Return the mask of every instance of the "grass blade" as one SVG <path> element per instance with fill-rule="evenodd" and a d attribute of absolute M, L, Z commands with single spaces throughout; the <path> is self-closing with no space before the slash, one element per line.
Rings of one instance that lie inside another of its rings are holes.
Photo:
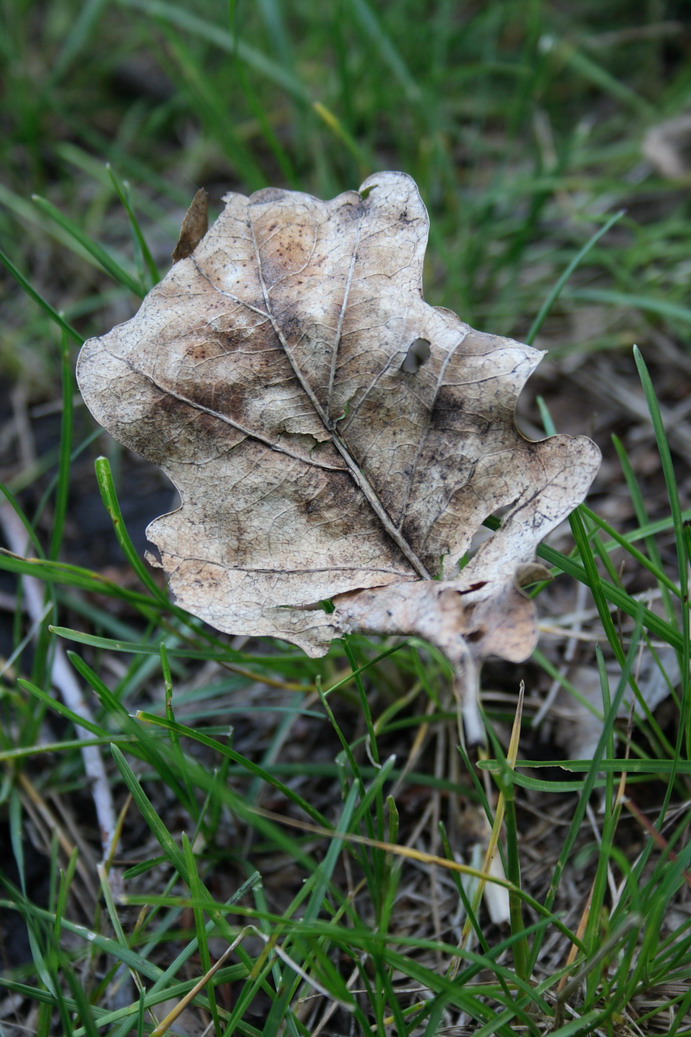
<path fill-rule="evenodd" d="M 146 295 L 146 288 L 127 272 L 117 260 L 78 225 L 49 201 L 39 196 L 33 196 L 34 203 L 39 209 L 43 213 L 55 222 L 73 241 L 77 243 L 92 260 L 103 269 L 118 283 L 140 297 Z"/>

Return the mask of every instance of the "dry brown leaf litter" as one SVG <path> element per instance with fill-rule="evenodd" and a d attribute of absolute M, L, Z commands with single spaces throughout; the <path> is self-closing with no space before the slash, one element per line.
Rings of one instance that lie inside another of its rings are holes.
<path fill-rule="evenodd" d="M 478 666 L 488 654 L 521 662 L 537 642 L 534 606 L 517 588 L 536 572 L 531 566 L 536 546 L 584 497 L 599 465 L 599 450 L 585 437 L 554 436 L 535 443 L 524 438 L 514 424 L 515 401 L 543 354 L 518 342 L 473 330 L 447 309 L 430 307 L 422 298 L 422 271 L 429 221 L 414 181 L 402 172 L 372 175 L 359 189 L 325 202 L 301 193 L 267 189 L 250 196 L 226 195 L 226 209 L 189 257 L 180 261 L 147 297 L 135 318 L 84 345 L 78 365 L 79 386 L 92 413 L 118 440 L 163 468 L 181 493 L 181 508 L 153 521 L 148 530 L 179 604 L 224 632 L 284 638 L 314 656 L 324 654 L 333 638 L 347 632 L 417 635 L 438 646 L 453 663 L 467 733 L 474 742 L 483 736 L 477 705 Z M 502 511 L 501 526 L 458 571 L 483 520 Z M 325 612 L 323 601 L 334 600 L 335 611 Z"/>

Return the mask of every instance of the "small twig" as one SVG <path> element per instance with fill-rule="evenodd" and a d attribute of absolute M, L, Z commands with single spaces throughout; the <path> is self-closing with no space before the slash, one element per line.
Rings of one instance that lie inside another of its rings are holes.
<path fill-rule="evenodd" d="M 631 813 L 641 826 L 648 836 L 655 844 L 662 853 L 668 855 L 675 863 L 679 861 L 679 855 L 672 849 L 671 849 L 668 842 L 659 830 L 655 828 L 633 800 L 628 796 L 623 796 L 622 801 L 627 810 Z M 682 869 L 682 874 L 687 884 L 691 889 L 691 872 L 687 869 Z"/>
<path fill-rule="evenodd" d="M 109 862 L 116 831 L 116 815 L 106 769 L 98 746 L 86 745 L 81 748 L 85 770 L 89 780 L 100 832 L 103 860 Z M 56 643 L 54 652 L 51 679 L 66 706 L 86 721 L 92 723 L 94 719 L 90 708 L 84 698 L 61 643 Z M 4 502 L 0 506 L 0 524 L 11 552 L 22 555 L 27 547 L 26 530 L 10 505 Z M 23 576 L 23 581 L 26 610 L 33 623 L 39 624 L 43 621 L 45 610 L 42 584 L 34 577 Z M 76 727 L 78 737 L 90 738 L 92 734 L 83 728 Z"/>
<path fill-rule="evenodd" d="M 159 1022 L 151 1033 L 151 1037 L 163 1037 L 183 1012 L 210 981 L 223 965 L 230 955 L 249 933 L 259 937 L 265 945 L 262 957 L 274 954 L 309 986 L 324 998 L 336 1003 L 338 1007 L 352 1013 L 353 1007 L 350 1003 L 339 998 L 325 988 L 315 977 L 311 976 L 294 960 L 290 957 L 276 940 L 271 938 L 252 924 L 247 924 L 239 933 L 218 959 L 186 994 L 177 1003 L 164 1019 Z"/>
<path fill-rule="evenodd" d="M 23 772 L 18 777 L 18 783 L 24 794 L 22 801 L 25 811 L 46 845 L 56 839 L 64 854 L 68 860 L 78 846 L 73 833 L 71 837 L 64 825 L 44 798 L 39 790 Z M 98 892 L 83 858 L 78 857 L 76 868 L 89 896 L 95 902 Z"/>

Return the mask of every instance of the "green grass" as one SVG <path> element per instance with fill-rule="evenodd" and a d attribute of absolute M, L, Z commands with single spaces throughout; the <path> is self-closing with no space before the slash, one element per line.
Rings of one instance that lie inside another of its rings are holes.
<path fill-rule="evenodd" d="M 46 5 L 3 0 L 3 56 L 9 92 L 2 104 L 0 254 L 8 273 L 0 377 L 21 387 L 32 405 L 55 400 L 61 430 L 39 436 L 23 462 L 6 458 L 5 531 L 17 515 L 31 547 L 0 558 L 2 589 L 17 595 L 15 618 L 2 613 L 5 659 L 0 661 L 0 904 L 1 998 L 16 995 L 14 1014 L 0 1017 L 0 1035 L 189 1034 L 202 1017 L 214 1035 L 480 1035 L 691 1034 L 690 814 L 689 535 L 688 466 L 669 423 L 688 375 L 688 191 L 652 171 L 639 150 L 645 129 L 688 108 L 691 74 L 681 3 L 648 3 L 633 18 L 629 3 L 559 5 L 523 0 L 474 5 L 437 0 L 421 18 L 419 3 L 363 0 L 180 4 L 163 0 L 54 0 Z M 148 478 L 92 427 L 75 397 L 73 366 L 79 342 L 128 317 L 167 266 L 183 211 L 198 186 L 208 186 L 217 211 L 223 190 L 253 191 L 271 183 L 330 197 L 386 167 L 414 175 L 432 215 L 426 296 L 487 331 L 534 340 L 552 354 L 539 388 L 547 402 L 523 410 L 531 426 L 591 432 L 607 455 L 607 476 L 561 537 L 538 552 L 557 580 L 536 589 L 541 615 L 556 624 L 554 587 L 586 587 L 588 616 L 545 638 L 528 668 L 488 669 L 486 707 L 491 738 L 488 758 L 473 762 L 459 748 L 447 663 L 422 643 L 376 644 L 355 636 L 315 661 L 282 644 L 236 644 L 175 607 L 142 557 L 128 514 Z M 578 700 L 586 670 L 601 688 L 597 744 L 592 760 L 533 759 L 532 741 L 508 743 L 519 681 L 528 684 L 522 731 L 530 736 L 534 692 L 557 682 Z M 645 402 L 646 418 L 593 399 L 570 378 L 597 363 Z M 86 749 L 100 757 L 118 817 L 106 860 L 83 767 Z M 489 919 L 483 856 L 493 828 L 503 862 L 512 915 L 503 928 Z M 61 694 L 64 669 L 89 699 L 91 717 L 80 716 Z M 101 491 L 101 533 L 80 526 L 80 500 Z M 109 568 L 83 561 L 79 541 L 109 542 Z M 20 576 L 38 579 L 38 619 L 32 620 Z M 658 710 L 645 701 L 654 676 L 670 693 Z M 565 645 L 571 633 L 580 638 L 575 674 Z M 559 403 L 575 398 L 581 407 L 577 427 Z M 24 961 L 14 960 L 14 940 L 27 942 Z M 638 702 L 628 730 L 620 712 Z M 541 831 L 534 812 L 557 820 Z"/>

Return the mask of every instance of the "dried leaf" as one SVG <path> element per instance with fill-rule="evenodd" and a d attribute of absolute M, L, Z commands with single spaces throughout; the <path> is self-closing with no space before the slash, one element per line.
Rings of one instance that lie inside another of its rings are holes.
<path fill-rule="evenodd" d="M 650 127 L 644 137 L 642 147 L 644 154 L 661 176 L 673 179 L 684 178 L 691 170 L 691 113 L 687 112 Z"/>
<path fill-rule="evenodd" d="M 173 263 L 176 263 L 192 254 L 207 232 L 208 228 L 208 194 L 203 188 L 197 191 L 183 219 L 179 238 L 172 255 Z"/>
<path fill-rule="evenodd" d="M 78 366 L 79 386 L 92 413 L 117 439 L 162 467 L 180 491 L 182 507 L 151 522 L 147 535 L 157 547 L 178 603 L 224 632 L 282 637 L 314 656 L 324 653 L 335 636 L 352 631 L 420 636 L 440 647 L 454 665 L 469 740 L 483 737 L 476 700 L 478 665 L 489 653 L 519 662 L 530 654 L 537 638 L 534 605 L 517 589 L 523 567 L 532 560 L 536 544 L 582 500 L 599 465 L 599 451 L 588 438 L 559 436 L 531 443 L 517 431 L 513 418 L 517 396 L 543 354 L 533 348 L 471 329 L 449 311 L 425 304 L 420 285 L 429 221 L 415 184 L 407 175 L 387 171 L 327 203 L 301 193 L 267 189 L 248 198 L 230 193 L 225 210 L 190 257 L 179 262 L 144 301 L 136 317 L 83 347 Z M 501 526 L 459 571 L 482 520 L 500 511 Z M 323 600 L 334 599 L 335 612 L 324 611 Z"/>

